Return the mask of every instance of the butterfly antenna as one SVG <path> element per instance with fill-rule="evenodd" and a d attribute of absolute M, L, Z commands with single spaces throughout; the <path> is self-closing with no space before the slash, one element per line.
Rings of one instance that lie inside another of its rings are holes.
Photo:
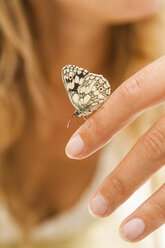
<path fill-rule="evenodd" d="M 69 128 L 71 122 L 75 114 L 75 112 L 71 117 L 69 121 L 68 120 L 67 128 Z"/>

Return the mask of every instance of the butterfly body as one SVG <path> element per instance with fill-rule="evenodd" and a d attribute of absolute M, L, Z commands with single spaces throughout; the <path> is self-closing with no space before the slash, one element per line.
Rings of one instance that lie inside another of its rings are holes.
<path fill-rule="evenodd" d="M 73 105 L 77 110 L 74 114 L 75 115 L 79 117 L 82 116 L 84 117 L 90 114 L 95 110 L 96 110 L 106 101 L 110 94 L 111 89 L 109 83 L 103 76 L 98 74 L 90 73 L 86 70 L 83 68 L 73 65 L 66 65 L 62 70 L 62 76 L 63 82 L 68 94 L 69 98 Z"/>

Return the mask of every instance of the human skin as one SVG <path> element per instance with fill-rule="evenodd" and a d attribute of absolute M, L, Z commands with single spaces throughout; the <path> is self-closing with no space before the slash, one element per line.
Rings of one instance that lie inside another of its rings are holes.
<path fill-rule="evenodd" d="M 83 1 L 75 0 L 55 0 L 64 8 L 62 9 L 67 9 L 67 11 L 71 12 L 78 16 L 80 12 L 80 10 L 86 14 L 85 17 L 89 18 L 93 18 L 98 22 L 105 22 L 109 24 L 116 23 L 132 22 L 147 16 L 151 14 L 156 11 L 155 10 L 160 4 L 161 0 L 144 0 L 146 1 L 141 0 L 137 1 L 138 0 L 101 0 L 88 0 Z"/>
<path fill-rule="evenodd" d="M 120 130 L 131 122 L 144 111 L 159 104 L 164 103 L 165 99 L 165 76 L 164 72 L 165 62 L 165 55 L 134 75 L 121 84 L 112 94 L 104 105 L 88 119 L 89 126 L 85 123 L 80 127 L 72 137 L 67 146 L 66 151 L 70 158 L 83 159 L 102 147 Z M 165 164 L 165 116 L 164 116 L 154 124 L 137 142 L 119 164 L 113 172 L 108 175 L 93 195 L 90 202 L 90 209 L 96 215 L 104 217 L 109 215 L 126 200 L 148 179 Z M 165 183 L 154 194 L 139 207 L 128 217 L 124 221 L 120 227 L 121 235 L 126 239 L 133 242 L 141 240 L 159 227 L 165 223 Z M 78 150 L 78 155 L 73 152 Z M 77 145 L 75 150 L 74 142 Z"/>
<path fill-rule="evenodd" d="M 52 116 L 52 120 L 45 121 L 45 125 L 49 131 L 48 137 L 42 141 L 34 134 L 36 130 L 32 122 L 29 129 L 18 145 L 15 152 L 17 158 L 18 154 L 21 171 L 24 173 L 23 186 L 23 193 L 29 204 L 33 205 L 33 199 L 35 202 L 36 192 L 41 191 L 44 197 L 44 192 L 50 203 L 52 215 L 72 206 L 88 185 L 91 180 L 97 164 L 98 153 L 84 161 L 73 161 L 66 158 L 64 154 L 65 143 L 73 131 L 78 126 L 74 123 L 66 134 L 66 125 L 67 121 L 74 111 L 63 88 L 61 86 L 61 68 L 67 64 L 75 64 L 84 67 L 93 72 L 99 72 L 109 79 L 109 68 L 105 66 L 104 59 L 106 56 L 106 52 L 109 45 L 107 26 L 113 23 L 124 23 L 128 21 L 136 21 L 155 12 L 160 1 L 156 0 L 128 0 L 118 1 L 114 0 L 104 1 L 92 1 L 60 0 L 56 1 L 38 0 L 29 0 L 35 15 L 39 36 L 38 46 L 40 47 L 45 63 L 45 69 L 54 94 L 54 105 L 52 105 L 52 112 L 56 113 Z M 66 111 L 66 115 L 61 114 L 61 109 Z M 112 84 L 112 91 L 116 88 L 116 84 Z M 31 137 L 33 137 L 33 145 L 31 142 Z M 24 150 L 28 151 L 25 156 Z M 42 204 L 39 202 L 38 209 Z M 20 156 L 20 150 L 23 155 Z"/>

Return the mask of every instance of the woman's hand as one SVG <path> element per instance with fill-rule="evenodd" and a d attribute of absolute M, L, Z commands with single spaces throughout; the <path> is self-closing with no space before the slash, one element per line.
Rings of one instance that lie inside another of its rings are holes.
<path fill-rule="evenodd" d="M 86 122 L 80 127 L 72 137 L 66 147 L 66 152 L 69 157 L 76 159 L 82 159 L 92 154 L 103 146 L 122 128 L 132 121 L 141 113 L 147 109 L 155 106 L 165 101 L 165 55 L 158 60 L 143 69 L 127 80 L 117 88 L 103 106 L 88 119 L 89 127 Z M 137 142 L 113 172 L 108 175 L 96 191 L 93 196 L 90 203 L 90 208 L 94 214 L 104 217 L 109 215 L 126 200 L 153 174 L 165 164 L 165 115 L 160 120 L 155 123 Z M 161 226 L 165 221 L 165 184 L 128 217 L 124 221 L 120 227 L 120 231 L 123 237 L 130 241 L 139 241 Z"/>

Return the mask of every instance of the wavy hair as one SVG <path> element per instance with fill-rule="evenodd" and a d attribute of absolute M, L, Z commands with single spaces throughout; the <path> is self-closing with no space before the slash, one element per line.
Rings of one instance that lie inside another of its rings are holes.
<path fill-rule="evenodd" d="M 14 181 L 14 162 L 11 157 L 8 164 L 8 151 L 15 143 L 26 129 L 26 124 L 31 116 L 35 116 L 37 112 L 43 115 L 48 111 L 47 106 L 50 92 L 43 73 L 42 66 L 39 62 L 40 53 L 37 48 L 36 44 L 37 36 L 34 40 L 34 28 L 31 24 L 32 12 L 27 0 L 0 0 L 0 158 L 1 162 L 0 173 L 0 180 L 1 194 L 11 211 L 22 226 L 26 230 L 31 226 L 36 223 L 38 213 L 28 208 L 20 197 Z M 162 36 L 161 40 L 159 36 L 165 34 L 160 30 L 164 28 L 164 9 L 153 17 L 134 24 L 128 24 L 111 27 L 112 42 L 111 40 L 107 62 L 110 57 L 110 70 L 114 78 L 118 78 L 119 82 L 141 68 L 145 65 L 163 54 L 165 48 L 163 42 L 165 40 Z M 163 107 L 156 111 L 155 110 L 138 120 L 127 129 L 130 134 L 139 137 L 146 127 L 150 126 L 155 120 L 155 116 L 160 116 L 163 112 Z"/>

